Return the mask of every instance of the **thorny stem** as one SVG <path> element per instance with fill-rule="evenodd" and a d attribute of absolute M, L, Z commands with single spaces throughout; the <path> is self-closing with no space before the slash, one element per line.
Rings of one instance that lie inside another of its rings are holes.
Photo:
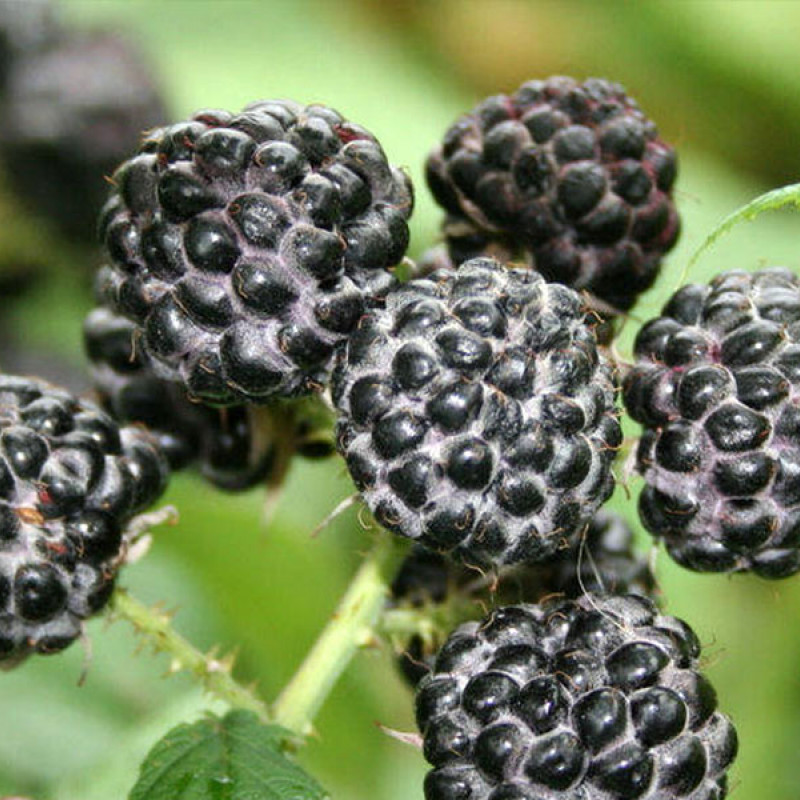
<path fill-rule="evenodd" d="M 408 548 L 395 537 L 382 531 L 374 546 L 364 559 L 330 620 L 298 669 L 275 702 L 272 710 L 249 689 L 238 683 L 231 674 L 233 663 L 232 658 L 218 659 L 214 652 L 202 653 L 172 627 L 171 614 L 142 604 L 121 587 L 115 591 L 110 604 L 110 616 L 127 620 L 155 651 L 167 653 L 171 659 L 169 673 L 186 671 L 200 681 L 209 693 L 230 706 L 253 711 L 264 721 L 277 723 L 301 740 L 313 732 L 313 719 L 341 675 L 359 649 L 376 643 L 378 634 L 396 633 L 391 623 L 386 631 L 381 621 L 391 581 Z"/>
<path fill-rule="evenodd" d="M 232 675 L 233 659 L 229 657 L 221 659 L 216 658 L 214 652 L 202 653 L 171 627 L 171 614 L 147 606 L 137 600 L 125 590 L 117 588 L 109 605 L 112 616 L 124 619 L 131 623 L 138 634 L 147 640 L 156 652 L 166 652 L 171 658 L 169 673 L 187 671 L 196 677 L 210 694 L 233 707 L 253 711 L 265 722 L 271 721 L 267 705 L 250 690 L 237 682 Z"/>
<path fill-rule="evenodd" d="M 313 732 L 313 720 L 320 707 L 359 648 L 373 644 L 376 640 L 378 622 L 385 605 L 391 581 L 405 553 L 405 549 L 395 537 L 382 532 L 372 550 L 363 561 L 335 612 L 293 677 L 283 690 L 272 707 L 272 715 L 275 722 L 303 738 Z"/>

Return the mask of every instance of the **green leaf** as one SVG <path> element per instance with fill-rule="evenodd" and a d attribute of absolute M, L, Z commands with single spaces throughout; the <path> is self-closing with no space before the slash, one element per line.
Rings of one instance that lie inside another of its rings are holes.
<path fill-rule="evenodd" d="M 800 209 L 800 183 L 781 187 L 763 194 L 726 216 L 714 229 L 692 255 L 683 274 L 690 270 L 706 250 L 713 246 L 716 241 L 731 230 L 737 224 L 744 221 L 752 221 L 762 213 L 766 211 L 778 209 L 791 204 Z"/>
<path fill-rule="evenodd" d="M 181 725 L 173 729 L 153 747 L 141 766 L 139 779 L 129 796 L 129 800 L 323 800 L 329 796 L 315 780 L 283 755 L 281 748 L 288 735 L 282 728 L 261 723 L 255 713 L 235 709 L 223 717 L 209 716 L 197 723 Z"/>

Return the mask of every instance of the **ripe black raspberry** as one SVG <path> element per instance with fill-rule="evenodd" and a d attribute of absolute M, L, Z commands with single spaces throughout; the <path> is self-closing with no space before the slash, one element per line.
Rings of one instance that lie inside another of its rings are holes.
<path fill-rule="evenodd" d="M 421 607 L 427 604 L 437 605 L 447 602 L 462 608 L 468 603 L 476 609 L 515 603 L 533 603 L 555 594 L 575 599 L 587 592 L 653 596 L 656 584 L 646 558 L 635 551 L 633 532 L 621 515 L 601 509 L 595 516 L 575 547 L 557 552 L 551 560 L 536 565 L 520 565 L 503 569 L 497 576 L 489 576 L 454 562 L 441 554 L 416 546 L 403 563 L 392 586 L 392 605 L 396 607 Z M 398 660 L 401 671 L 411 685 L 415 686 L 432 667 L 441 642 L 434 638 L 427 642 L 416 634 L 405 644 Z"/>
<path fill-rule="evenodd" d="M 642 522 L 654 536 L 663 538 L 671 555 L 682 565 L 698 571 L 753 571 L 766 578 L 781 578 L 800 570 L 800 409 L 796 395 L 800 384 L 800 280 L 787 269 L 773 268 L 751 273 L 732 271 L 721 274 L 708 285 L 689 285 L 677 291 L 662 310 L 662 316 L 645 324 L 635 342 L 636 363 L 625 380 L 625 401 L 629 412 L 644 428 L 637 454 L 637 468 L 646 481 L 638 503 Z"/>
<path fill-rule="evenodd" d="M 0 375 L 0 642 L 0 661 L 15 662 L 32 652 L 51 653 L 65 648 L 80 634 L 82 621 L 102 608 L 109 599 L 117 570 L 124 554 L 123 530 L 134 514 L 150 505 L 164 490 L 168 466 L 154 442 L 144 431 L 133 427 L 120 427 L 100 409 L 40 380 Z"/>
<path fill-rule="evenodd" d="M 615 403 L 615 373 L 598 348 L 577 294 L 528 270 L 510 270 L 489 259 L 475 259 L 454 272 L 444 271 L 408 283 L 389 294 L 385 307 L 364 316 L 339 360 L 331 385 L 338 410 L 337 442 L 357 486 L 381 525 L 441 552 L 450 552 L 467 564 L 490 565 L 543 560 L 574 539 L 613 490 L 611 463 L 622 438 Z"/>
<path fill-rule="evenodd" d="M 83 324 L 86 350 L 91 362 L 91 378 L 102 405 L 113 416 L 122 422 L 143 424 L 157 440 L 174 471 L 196 463 L 205 478 L 220 488 L 231 491 L 244 490 L 264 481 L 274 463 L 275 453 L 273 445 L 254 432 L 253 408 L 234 406 L 220 409 L 189 401 L 181 385 L 156 377 L 148 356 L 135 346 L 136 332 L 134 323 L 101 306 L 90 313 Z"/>
<path fill-rule="evenodd" d="M 134 323 L 104 307 L 98 307 L 89 314 L 84 323 L 84 342 L 91 364 L 91 380 L 102 406 L 120 422 L 144 424 L 156 439 L 174 471 L 194 465 L 209 482 L 226 491 L 243 491 L 259 484 L 279 483 L 285 476 L 289 458 L 295 454 L 311 459 L 323 458 L 333 454 L 328 411 L 321 416 L 317 407 L 310 409 L 275 405 L 266 407 L 247 405 L 212 407 L 188 400 L 182 385 L 156 377 L 150 358 L 136 346 L 137 337 Z"/>
<path fill-rule="evenodd" d="M 595 78 L 579 83 L 565 76 L 524 83 L 512 96 L 499 95 L 488 98 L 448 129 L 442 144 L 427 159 L 427 177 L 432 193 L 449 215 L 444 227 L 454 261 L 459 262 L 485 252 L 490 244 L 507 249 L 509 257 L 526 259 L 549 280 L 587 290 L 615 309 L 627 310 L 656 277 L 662 256 L 676 243 L 680 222 L 670 194 L 676 173 L 675 151 L 659 139 L 655 126 L 618 84 Z"/>
<path fill-rule="evenodd" d="M 163 122 L 167 115 L 158 89 L 142 53 L 131 41 L 115 32 L 101 31 L 82 33 L 63 31 L 45 46 L 28 49 L 10 64 L 4 101 L 2 106 L 3 124 L 0 130 L 0 153 L 14 189 L 36 211 L 54 221 L 65 234 L 86 241 L 93 241 L 97 216 L 108 194 L 107 176 L 135 146 L 143 130 Z"/>
<path fill-rule="evenodd" d="M 721 800 L 726 794 L 726 771 L 737 753 L 737 737 L 728 718 L 716 710 L 715 690 L 696 669 L 700 649 L 696 636 L 682 620 L 659 614 L 651 601 L 637 596 L 585 596 L 579 599 L 498 608 L 483 621 L 467 623 L 454 632 L 437 657 L 434 671 L 421 682 L 417 695 L 417 720 L 424 737 L 424 754 L 434 768 L 425 779 L 425 800 L 677 800 Z"/>
<path fill-rule="evenodd" d="M 265 402 L 276 397 L 306 394 L 326 383 L 334 347 L 348 336 L 367 307 L 394 282 L 388 269 L 401 261 L 407 247 L 412 191 L 406 175 L 389 165 L 379 143 L 369 132 L 322 105 L 302 106 L 289 101 L 256 102 L 237 115 L 222 111 L 202 111 L 186 122 L 153 131 L 144 140 L 137 156 L 123 164 L 114 175 L 115 188 L 102 216 L 100 228 L 111 264 L 100 275 L 105 301 L 142 329 L 141 343 L 160 377 L 183 383 L 191 398 L 218 405 Z"/>

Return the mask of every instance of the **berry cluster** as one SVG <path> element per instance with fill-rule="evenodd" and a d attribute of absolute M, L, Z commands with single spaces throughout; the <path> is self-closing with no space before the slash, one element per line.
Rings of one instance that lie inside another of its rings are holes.
<path fill-rule="evenodd" d="M 325 385 L 335 346 L 350 334 L 367 308 L 380 300 L 393 281 L 387 269 L 401 261 L 408 243 L 407 219 L 413 206 L 410 184 L 403 172 L 389 165 L 379 144 L 369 132 L 322 105 L 304 107 L 287 100 L 254 103 L 238 114 L 211 110 L 200 112 L 189 121 L 151 131 L 142 142 L 137 155 L 120 166 L 113 175 L 115 187 L 101 216 L 100 233 L 109 260 L 98 281 L 100 300 L 136 323 L 140 342 L 158 376 L 182 383 L 190 398 L 214 405 L 267 402 L 270 398 L 303 395 Z"/>
<path fill-rule="evenodd" d="M 637 465 L 647 484 L 639 500 L 642 522 L 654 535 L 663 537 L 671 555 L 681 564 L 700 571 L 753 571 L 767 578 L 780 578 L 800 570 L 800 412 L 795 397 L 800 381 L 800 281 L 790 270 L 773 268 L 751 273 L 732 271 L 720 275 L 707 286 L 689 285 L 679 290 L 665 306 L 660 317 L 645 324 L 635 342 L 636 363 L 626 378 L 625 399 L 629 414 L 645 427 L 637 453 Z"/>
<path fill-rule="evenodd" d="M 658 137 L 657 129 L 620 85 L 594 78 L 581 83 L 566 77 L 524 83 L 514 94 L 489 97 L 449 128 L 441 144 L 427 159 L 427 179 L 433 195 L 448 213 L 444 228 L 451 258 L 457 264 L 492 247 L 504 250 L 510 258 L 524 258 L 547 279 L 588 291 L 616 310 L 627 310 L 654 281 L 663 255 L 676 243 L 680 221 L 669 194 L 676 176 L 675 151 Z"/>
<path fill-rule="evenodd" d="M 32 652 L 51 653 L 63 649 L 80 634 L 82 621 L 105 606 L 113 588 L 116 571 L 125 554 L 125 525 L 136 513 L 152 504 L 165 488 L 168 466 L 152 438 L 142 429 L 120 426 L 99 408 L 37 379 L 0 376 L 0 628 L 0 661 L 16 662 Z"/>
<path fill-rule="evenodd" d="M 427 799 L 485 798 L 489 800 L 551 800 L 588 797 L 604 800 L 624 798 L 722 798 L 726 787 L 725 771 L 735 756 L 738 741 L 730 721 L 716 710 L 715 692 L 696 669 L 699 646 L 692 630 L 679 619 L 659 614 L 651 602 L 642 597 L 585 595 L 577 600 L 554 600 L 537 606 L 519 605 L 496 609 L 484 622 L 468 622 L 455 631 L 438 654 L 433 671 L 421 681 L 417 696 L 417 719 L 424 736 L 424 754 L 434 767 L 424 782 Z"/>
<path fill-rule="evenodd" d="M 93 382 L 105 411 L 34 379 L 0 378 L 0 660 L 62 649 L 79 634 L 81 621 L 104 606 L 126 551 L 126 525 L 162 491 L 167 471 L 193 464 L 220 489 L 239 490 L 282 477 L 284 451 L 304 453 L 299 398 L 311 397 L 336 417 L 329 431 L 363 500 L 381 526 L 415 544 L 392 587 L 389 609 L 435 605 L 454 622 L 434 637 L 407 636 L 400 664 L 417 692 L 417 716 L 431 770 L 425 782 L 426 800 L 722 800 L 737 744 L 734 730 L 699 668 L 700 645 L 688 625 L 657 610 L 655 581 L 625 521 L 601 508 L 614 490 L 613 463 L 623 443 L 618 389 L 632 418 L 644 427 L 636 454 L 642 522 L 678 562 L 692 569 L 785 577 L 800 570 L 800 280 L 785 269 L 722 273 L 708 286 L 684 286 L 637 336 L 635 365 L 623 370 L 605 345 L 614 332 L 610 321 L 651 286 L 680 229 L 671 191 L 676 175 L 676 154 L 621 86 L 603 80 L 558 78 L 526 83 L 512 94 L 490 97 L 455 123 L 427 160 L 427 181 L 443 212 L 447 254 L 434 253 L 402 283 L 393 269 L 405 258 L 414 191 L 404 172 L 390 163 L 375 135 L 327 107 L 277 99 L 252 103 L 237 114 L 213 109 L 145 133 L 135 154 L 116 168 L 99 226 L 104 262 L 96 281 L 98 304 L 83 327 Z"/>
<path fill-rule="evenodd" d="M 337 440 L 358 488 L 380 524 L 468 563 L 489 566 L 525 561 L 541 561 L 572 542 L 613 488 L 610 466 L 622 438 L 615 405 L 614 370 L 598 348 L 577 293 L 546 282 L 534 271 L 509 269 L 490 259 L 474 259 L 455 271 L 444 271 L 410 282 L 390 294 L 384 308 L 365 316 L 344 350 L 332 382 L 333 399 L 340 411 Z"/>

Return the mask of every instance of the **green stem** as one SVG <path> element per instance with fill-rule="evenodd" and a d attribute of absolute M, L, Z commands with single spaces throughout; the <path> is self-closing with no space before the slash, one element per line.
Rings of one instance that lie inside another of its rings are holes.
<path fill-rule="evenodd" d="M 387 610 L 379 622 L 379 633 L 383 636 L 390 639 L 400 639 L 406 641 L 416 635 L 426 638 L 434 634 L 438 626 L 431 617 L 434 609 L 439 610 L 438 606 L 432 607 L 410 608 L 401 607 Z"/>
<path fill-rule="evenodd" d="M 441 603 L 431 603 L 418 607 L 400 607 L 388 609 L 382 616 L 379 623 L 378 633 L 387 639 L 405 644 L 416 634 L 426 640 L 443 639 L 459 625 L 470 620 L 478 619 L 485 615 L 485 610 L 476 598 L 462 595 L 457 591 L 453 591 L 446 601 Z"/>
<path fill-rule="evenodd" d="M 208 692 L 232 707 L 254 711 L 264 722 L 271 721 L 267 705 L 249 690 L 238 683 L 231 675 L 233 663 L 232 658 L 218 659 L 212 653 L 204 654 L 195 648 L 190 642 L 175 631 L 171 624 L 171 616 L 167 613 L 146 606 L 130 595 L 126 590 L 118 588 L 113 595 L 110 607 L 111 613 L 130 622 L 138 633 L 149 641 L 157 652 L 165 652 L 171 657 L 170 672 L 187 671 L 198 678 Z"/>
<path fill-rule="evenodd" d="M 313 719 L 337 681 L 359 648 L 375 642 L 377 624 L 385 605 L 391 581 L 405 553 L 397 538 L 382 532 L 379 539 L 358 570 L 334 614 L 293 677 L 283 690 L 272 707 L 273 720 L 303 738 L 313 731 Z"/>

